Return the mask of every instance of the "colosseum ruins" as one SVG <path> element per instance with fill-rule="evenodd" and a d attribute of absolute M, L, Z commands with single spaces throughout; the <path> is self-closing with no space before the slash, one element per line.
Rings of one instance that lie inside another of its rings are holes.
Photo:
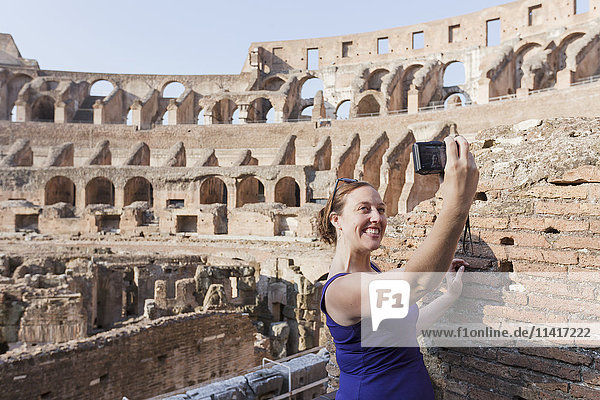
<path fill-rule="evenodd" d="M 466 15 L 385 30 L 322 38 L 252 43 L 238 75 L 137 75 L 44 70 L 36 60 L 23 58 L 11 34 L 0 35 L 0 399 L 226 399 L 333 398 L 339 377 L 332 340 L 318 305 L 333 252 L 316 238 L 315 216 L 330 194 L 337 176 L 372 182 L 387 205 L 390 218 L 383 246 L 374 253 L 376 263 L 386 270 L 402 266 L 430 230 L 440 206 L 438 177 L 415 175 L 411 155 L 412 144 L 461 133 L 469 139 L 482 175 L 471 213 L 472 241 L 469 252 L 461 242 L 456 254 L 470 262 L 469 272 L 490 274 L 468 283 L 462 297 L 492 302 L 480 311 L 485 319 L 598 324 L 600 306 L 600 0 L 519 0 Z M 548 347 L 421 347 L 438 399 L 600 399 L 600 350 L 568 344 Z M 520 281 L 497 286 L 494 273 L 519 273 Z M 449 71 L 458 71 L 462 79 L 450 81 Z"/>

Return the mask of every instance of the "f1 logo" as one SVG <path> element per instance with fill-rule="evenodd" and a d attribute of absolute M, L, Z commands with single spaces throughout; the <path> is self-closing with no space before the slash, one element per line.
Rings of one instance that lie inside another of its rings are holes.
<path fill-rule="evenodd" d="M 369 294 L 372 328 L 376 332 L 382 320 L 391 319 L 401 319 L 406 317 L 409 309 L 410 285 L 407 281 L 399 279 L 392 280 L 389 279 L 385 280 L 374 280 L 369 283 Z"/>

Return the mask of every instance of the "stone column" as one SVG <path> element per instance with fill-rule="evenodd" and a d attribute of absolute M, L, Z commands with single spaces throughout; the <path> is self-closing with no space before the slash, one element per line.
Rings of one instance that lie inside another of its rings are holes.
<path fill-rule="evenodd" d="M 420 93 L 418 89 L 412 85 L 409 91 L 408 92 L 408 103 L 407 108 L 408 114 L 414 114 L 418 113 L 420 98 Z"/>
<path fill-rule="evenodd" d="M 248 104 L 240 104 L 239 107 L 239 123 L 242 124 L 247 124 L 248 116 L 248 112 L 250 105 Z"/>
<path fill-rule="evenodd" d="M 490 79 L 486 77 L 480 79 L 478 83 L 479 85 L 476 102 L 478 104 L 488 104 L 489 102 Z"/>
<path fill-rule="evenodd" d="M 104 105 L 100 99 L 97 99 L 93 105 L 93 124 L 103 124 L 104 122 Z"/>
<path fill-rule="evenodd" d="M 555 87 L 557 89 L 563 89 L 570 88 L 573 82 L 573 77 L 574 73 L 569 69 L 563 69 L 557 73 L 557 81 Z"/>
<path fill-rule="evenodd" d="M 168 125 L 176 125 L 179 123 L 178 118 L 178 107 L 175 99 L 170 99 L 167 107 L 168 117 Z"/>
<path fill-rule="evenodd" d="M 55 104 L 54 117 L 54 122 L 57 123 L 65 123 L 67 118 L 67 107 L 65 103 L 66 102 L 60 101 Z"/>
<path fill-rule="evenodd" d="M 269 181 L 267 182 L 266 182 L 264 187 L 265 193 L 264 192 L 265 198 L 265 202 L 267 203 L 271 203 L 275 202 L 275 190 L 276 182 L 274 181 Z"/>
<path fill-rule="evenodd" d="M 131 107 L 132 115 L 132 125 L 140 129 L 142 128 L 142 105 L 140 101 L 136 99 L 133 103 Z"/>
<path fill-rule="evenodd" d="M 85 187 L 87 182 L 82 182 L 81 184 L 77 184 L 76 186 L 75 197 L 75 205 L 77 209 L 81 210 L 85 209 Z"/>
<path fill-rule="evenodd" d="M 120 208 L 124 207 L 124 187 L 118 187 L 120 188 L 115 187 L 114 200 L 114 207 L 116 208 Z"/>
<path fill-rule="evenodd" d="M 26 101 L 22 100 L 18 100 L 15 102 L 16 110 L 16 122 L 25 122 L 30 120 L 31 116 L 31 108 L 27 103 Z"/>
<path fill-rule="evenodd" d="M 204 125 L 212 125 L 213 123 L 213 117 L 212 110 L 205 110 L 204 117 Z"/>

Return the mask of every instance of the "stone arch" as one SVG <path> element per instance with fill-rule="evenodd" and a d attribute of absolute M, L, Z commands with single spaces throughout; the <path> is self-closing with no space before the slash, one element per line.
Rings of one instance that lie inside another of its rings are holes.
<path fill-rule="evenodd" d="M 315 76 L 306 76 L 300 80 L 300 97 L 303 99 L 309 99 L 314 98 L 317 92 L 324 89 L 323 82 L 321 79 Z"/>
<path fill-rule="evenodd" d="M 127 206 L 134 202 L 139 201 L 143 201 L 147 202 L 149 207 L 153 207 L 153 188 L 150 182 L 144 177 L 137 176 L 128 180 L 125 185 L 124 190 L 124 206 Z"/>
<path fill-rule="evenodd" d="M 201 108 L 198 112 L 196 119 L 197 126 L 198 125 L 204 125 L 204 121 L 205 109 Z"/>
<path fill-rule="evenodd" d="M 237 187 L 236 200 L 236 207 L 241 207 L 246 204 L 263 202 L 265 201 L 264 186 L 262 182 L 254 176 L 248 176 L 238 183 Z"/>
<path fill-rule="evenodd" d="M 518 89 L 522 87 L 521 83 L 522 79 L 526 72 L 522 69 L 525 57 L 534 49 L 542 46 L 539 43 L 531 42 L 525 44 L 518 49 L 515 53 L 514 61 L 514 77 L 513 94 Z"/>
<path fill-rule="evenodd" d="M 360 99 L 357 106 L 357 116 L 367 116 L 372 115 L 379 114 L 380 110 L 380 105 L 379 103 L 373 94 L 368 94 Z"/>
<path fill-rule="evenodd" d="M 233 115 L 237 108 L 236 103 L 230 99 L 225 98 L 220 100 L 215 103 L 212 109 L 212 115 L 213 123 L 218 124 L 231 124 L 233 119 Z"/>
<path fill-rule="evenodd" d="M 363 90 L 375 90 L 380 91 L 382 84 L 382 80 L 385 75 L 389 74 L 389 70 L 382 68 L 373 71 L 369 75 L 365 82 Z"/>
<path fill-rule="evenodd" d="M 9 120 L 10 116 L 13 109 L 19 93 L 24 86 L 31 81 L 32 81 L 32 77 L 26 74 L 19 73 L 14 75 L 8 80 L 6 85 L 7 89 L 6 98 L 4 99 L 0 99 L 0 105 L 4 106 L 5 114 Z"/>
<path fill-rule="evenodd" d="M 285 82 L 286 81 L 278 76 L 274 76 L 267 79 L 262 83 L 262 90 L 274 91 L 278 91 Z"/>
<path fill-rule="evenodd" d="M 309 105 L 306 105 L 300 109 L 299 118 L 297 119 L 302 120 L 311 120 L 312 118 L 312 114 L 314 107 L 312 104 L 307 104 Z"/>
<path fill-rule="evenodd" d="M 577 40 L 584 36 L 586 34 L 582 32 L 571 32 L 564 37 L 560 42 L 557 48 L 556 59 L 556 72 L 560 71 L 566 68 L 566 57 L 567 59 L 566 51 L 569 46 Z"/>
<path fill-rule="evenodd" d="M 67 203 L 75 207 L 75 199 L 76 187 L 72 180 L 63 176 L 54 176 L 47 182 L 45 186 L 44 205 L 50 205 L 61 202 Z"/>
<path fill-rule="evenodd" d="M 449 94 L 444 100 L 444 108 L 450 108 L 463 106 L 466 102 L 467 101 L 466 97 L 463 93 L 457 92 L 456 92 Z"/>
<path fill-rule="evenodd" d="M 89 92 L 89 96 L 95 98 L 99 97 L 103 98 L 107 96 L 115 89 L 116 85 L 109 80 L 105 79 L 98 79 L 93 81 L 90 87 Z"/>
<path fill-rule="evenodd" d="M 227 204 L 227 189 L 226 185 L 223 180 L 218 177 L 213 176 L 206 179 L 201 183 L 200 188 L 200 204 L 212 204 L 216 203 L 223 204 Z"/>
<path fill-rule="evenodd" d="M 408 108 L 408 95 L 414 80 L 416 73 L 424 66 L 420 64 L 415 64 L 408 67 L 405 71 L 402 78 L 402 87 L 401 85 L 402 91 L 401 96 L 402 102 L 401 100 L 402 108 L 404 109 Z"/>
<path fill-rule="evenodd" d="M 252 101 L 249 105 L 247 119 L 248 122 L 267 122 L 267 114 L 273 107 L 271 102 L 268 98 L 260 97 Z"/>
<path fill-rule="evenodd" d="M 338 104 L 338 105 L 335 112 L 336 118 L 337 120 L 344 119 L 349 119 L 350 112 L 351 106 L 351 101 L 347 99 L 342 101 Z"/>
<path fill-rule="evenodd" d="M 35 121 L 54 122 L 55 105 L 55 101 L 52 97 L 48 96 L 41 96 L 36 99 L 32 105 L 31 114 L 31 120 Z"/>
<path fill-rule="evenodd" d="M 444 65 L 443 69 L 443 73 L 442 77 L 443 87 L 447 87 L 464 85 L 466 82 L 466 77 L 465 66 L 463 62 L 456 60 L 448 62 Z"/>
<path fill-rule="evenodd" d="M 283 177 L 276 183 L 275 188 L 275 202 L 284 204 L 289 207 L 300 207 L 300 188 L 294 178 L 290 177 Z"/>
<path fill-rule="evenodd" d="M 113 183 L 107 178 L 103 177 L 95 177 L 87 183 L 85 190 L 85 205 L 96 204 L 106 204 L 114 206 L 115 196 L 115 191 Z"/>
<path fill-rule="evenodd" d="M 175 80 L 167 81 L 163 86 L 161 90 L 161 98 L 177 98 L 185 92 L 186 88 L 182 83 Z"/>

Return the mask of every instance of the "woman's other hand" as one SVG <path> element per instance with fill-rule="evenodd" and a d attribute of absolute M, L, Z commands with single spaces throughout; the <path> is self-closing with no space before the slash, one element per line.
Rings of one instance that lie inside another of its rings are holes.
<path fill-rule="evenodd" d="M 447 272 L 445 276 L 446 281 L 447 289 L 446 295 L 450 296 L 456 300 L 461 295 L 463 287 L 462 277 L 465 267 L 470 266 L 467 262 L 461 259 L 457 258 L 453 259 Z"/>

